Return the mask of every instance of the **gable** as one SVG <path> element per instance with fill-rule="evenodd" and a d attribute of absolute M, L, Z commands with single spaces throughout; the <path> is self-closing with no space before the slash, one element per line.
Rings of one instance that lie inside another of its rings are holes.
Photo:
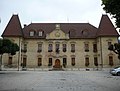
<path fill-rule="evenodd" d="M 47 34 L 46 35 L 46 39 L 69 39 L 69 34 L 67 34 L 61 30 L 60 25 L 61 24 L 56 24 L 55 27 L 55 31 L 54 29 L 51 33 Z"/>

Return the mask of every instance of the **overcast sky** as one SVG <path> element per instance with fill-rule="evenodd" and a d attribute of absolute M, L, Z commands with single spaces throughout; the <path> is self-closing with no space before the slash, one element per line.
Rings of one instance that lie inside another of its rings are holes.
<path fill-rule="evenodd" d="M 1 20 L 0 27 L 0 35 L 2 34 L 12 15 L 14 14 L 18 14 L 23 27 L 23 24 L 28 24 L 38 22 L 42 23 L 43 22 L 49 22 L 63 23 L 61 22 L 66 23 L 76 22 L 83 23 L 88 23 L 88 22 L 93 25 L 97 27 L 98 27 L 102 14 L 106 14 L 105 13 L 102 8 L 101 4 L 101 0 L 0 0 L 0 16 Z"/>

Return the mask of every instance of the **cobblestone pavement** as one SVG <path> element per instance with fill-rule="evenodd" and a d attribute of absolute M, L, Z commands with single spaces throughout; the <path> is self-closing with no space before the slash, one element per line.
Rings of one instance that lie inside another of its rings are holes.
<path fill-rule="evenodd" d="M 111 76 L 108 71 L 18 71 L 1 71 L 0 74 L 0 91 L 120 91 L 120 76 Z"/>

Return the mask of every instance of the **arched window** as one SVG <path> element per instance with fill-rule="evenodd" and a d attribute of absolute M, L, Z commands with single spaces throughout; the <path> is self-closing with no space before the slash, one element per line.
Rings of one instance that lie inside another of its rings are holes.
<path fill-rule="evenodd" d="M 38 52 L 42 52 L 42 44 L 40 44 L 42 43 L 38 44 Z"/>
<path fill-rule="evenodd" d="M 8 65 L 12 65 L 12 57 L 9 57 L 8 64 Z"/>
<path fill-rule="evenodd" d="M 48 52 L 52 52 L 53 50 L 53 46 L 54 45 L 50 44 L 48 46 Z"/>
<path fill-rule="evenodd" d="M 42 58 L 38 58 L 38 66 L 42 66 Z"/>
<path fill-rule="evenodd" d="M 85 42 L 84 45 L 85 52 L 89 52 L 89 43 L 87 42 Z"/>
<path fill-rule="evenodd" d="M 48 66 L 52 66 L 52 58 L 49 58 L 49 61 Z"/>
<path fill-rule="evenodd" d="M 85 57 L 85 66 L 88 67 L 89 65 L 89 57 Z"/>
<path fill-rule="evenodd" d="M 114 65 L 113 60 L 113 56 L 109 56 L 109 65 L 112 66 Z"/>
<path fill-rule="evenodd" d="M 75 44 L 71 44 L 71 52 L 75 52 Z"/>
<path fill-rule="evenodd" d="M 63 44 L 63 52 L 66 52 L 67 48 L 66 50 L 67 46 L 66 44 Z"/>
<path fill-rule="evenodd" d="M 72 57 L 71 60 L 71 65 L 74 66 L 75 66 L 75 57 Z"/>
<path fill-rule="evenodd" d="M 98 66 L 98 58 L 96 57 L 94 57 L 94 65 L 97 66 Z"/>

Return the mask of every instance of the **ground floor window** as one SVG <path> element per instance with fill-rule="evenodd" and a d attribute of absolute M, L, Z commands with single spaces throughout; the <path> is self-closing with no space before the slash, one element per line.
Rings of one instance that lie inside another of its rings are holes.
<path fill-rule="evenodd" d="M 48 66 L 52 66 L 52 58 L 49 58 L 49 61 Z"/>
<path fill-rule="evenodd" d="M 97 57 L 94 57 L 94 65 L 97 66 L 98 66 L 98 61 Z"/>
<path fill-rule="evenodd" d="M 38 58 L 38 66 L 42 66 L 42 58 Z"/>
<path fill-rule="evenodd" d="M 67 58 L 63 58 L 63 66 L 66 67 L 67 63 Z"/>
<path fill-rule="evenodd" d="M 86 57 L 85 60 L 85 66 L 89 66 L 89 57 Z"/>
<path fill-rule="evenodd" d="M 23 65 L 22 63 L 23 68 L 26 67 L 27 59 L 28 58 L 23 58 Z"/>
<path fill-rule="evenodd" d="M 75 66 L 75 58 L 71 58 L 71 65 L 74 66 Z"/>
<path fill-rule="evenodd" d="M 12 65 L 12 57 L 9 57 L 8 61 L 8 65 Z"/>
<path fill-rule="evenodd" d="M 113 64 L 113 56 L 109 56 L 109 65 L 112 66 L 113 66 L 114 62 Z"/>

